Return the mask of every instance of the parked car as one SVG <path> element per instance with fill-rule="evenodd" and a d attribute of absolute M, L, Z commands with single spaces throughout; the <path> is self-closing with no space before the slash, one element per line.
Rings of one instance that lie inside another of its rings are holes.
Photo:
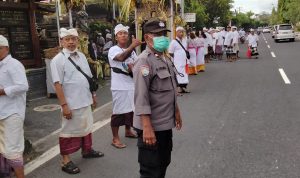
<path fill-rule="evenodd" d="M 293 29 L 293 26 L 290 24 L 281 24 L 277 25 L 274 37 L 275 42 L 278 42 L 280 40 L 284 40 L 295 41 L 295 33 Z"/>
<path fill-rule="evenodd" d="M 270 33 L 271 31 L 269 27 L 265 27 L 262 32 L 265 33 Z"/>

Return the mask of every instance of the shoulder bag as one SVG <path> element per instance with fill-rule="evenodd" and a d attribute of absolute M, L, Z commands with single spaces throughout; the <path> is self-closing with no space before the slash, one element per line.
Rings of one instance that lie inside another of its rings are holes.
<path fill-rule="evenodd" d="M 189 50 L 188 52 L 177 38 L 176 40 L 185 51 L 186 52 L 186 56 L 189 60 L 190 58 Z"/>

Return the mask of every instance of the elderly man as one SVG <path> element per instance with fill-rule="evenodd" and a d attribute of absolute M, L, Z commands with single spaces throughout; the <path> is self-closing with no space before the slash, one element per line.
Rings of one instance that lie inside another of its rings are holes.
<path fill-rule="evenodd" d="M 134 68 L 135 94 L 135 107 L 134 126 L 137 130 L 139 138 L 137 143 L 139 152 L 138 155 L 138 159 L 140 166 L 140 178 L 164 178 L 166 173 L 167 168 L 171 161 L 172 141 L 172 128 L 176 127 L 179 131 L 182 128 L 182 123 L 179 109 L 176 100 L 176 81 L 174 68 L 170 58 L 166 54 L 169 44 L 169 40 L 166 36 L 167 31 L 165 22 L 161 21 L 158 19 L 151 19 L 143 25 L 145 43 L 147 43 L 147 47 L 139 57 L 138 61 Z"/>
<path fill-rule="evenodd" d="M 12 57 L 9 53 L 9 45 L 7 40 L 4 36 L 0 35 L 0 177 L 10 176 L 10 168 L 14 168 L 13 169 L 17 178 L 24 178 L 23 154 L 24 148 L 24 136 L 23 125 L 25 117 L 26 99 L 26 92 L 28 89 L 28 84 L 24 68 L 22 64 L 17 60 Z"/>
<path fill-rule="evenodd" d="M 92 77 L 92 75 L 86 58 L 83 53 L 79 52 L 77 49 L 79 41 L 78 40 L 78 34 L 76 29 L 70 29 L 60 28 L 60 38 L 63 49 L 60 53 L 55 56 L 51 62 L 51 66 L 52 76 L 56 91 L 62 110 L 62 128 L 59 140 L 60 150 L 62 157 L 62 170 L 70 174 L 76 174 L 80 172 L 79 168 L 71 161 L 69 155 L 82 148 L 82 158 L 95 158 L 104 156 L 104 154 L 93 150 L 92 147 L 92 135 L 93 117 L 91 107 L 92 104 L 96 105 L 96 95 L 90 92 L 89 83 L 87 79 L 78 69 L 79 66 L 81 69 L 87 76 Z M 76 63 L 78 67 L 74 67 Z"/>
<path fill-rule="evenodd" d="M 125 144 L 121 143 L 120 138 L 118 133 L 119 127 L 125 125 L 125 136 L 131 138 L 138 138 L 131 130 L 133 120 L 134 102 L 134 82 L 132 76 L 132 69 L 137 59 L 136 52 L 135 54 L 134 50 L 137 46 L 141 45 L 141 41 L 137 40 L 133 36 L 131 45 L 127 48 L 127 44 L 129 40 L 128 31 L 129 27 L 119 24 L 115 27 L 114 32 L 116 37 L 117 45 L 111 47 L 108 53 L 109 62 L 112 69 L 111 86 L 112 95 L 113 99 L 113 114 L 111 118 L 111 126 L 113 137 L 112 142 L 112 146 L 119 149 L 125 148 L 127 146 Z"/>
<path fill-rule="evenodd" d="M 110 34 L 106 34 L 106 42 L 103 48 L 103 55 L 107 56 L 108 54 L 109 49 L 113 46 L 112 37 L 112 35 Z"/>
<path fill-rule="evenodd" d="M 172 40 L 170 45 L 169 47 L 169 51 L 170 55 L 174 58 L 174 64 L 178 72 L 177 77 L 178 86 L 179 88 L 178 93 L 191 93 L 187 90 L 187 86 L 189 82 L 188 75 L 186 68 L 188 61 L 186 53 L 187 47 L 187 41 L 185 37 L 184 39 L 184 34 L 185 30 L 184 28 L 179 26 L 179 27 L 176 28 L 176 39 Z"/>

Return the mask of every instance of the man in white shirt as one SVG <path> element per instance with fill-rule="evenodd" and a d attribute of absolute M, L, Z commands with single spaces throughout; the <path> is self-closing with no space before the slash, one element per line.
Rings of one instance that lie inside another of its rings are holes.
<path fill-rule="evenodd" d="M 217 29 L 216 38 L 216 42 L 215 51 L 216 57 L 218 60 L 222 60 L 223 53 L 223 49 L 221 48 L 223 48 L 224 40 L 222 32 L 221 33 L 219 29 Z"/>
<path fill-rule="evenodd" d="M 77 151 L 82 148 L 82 158 L 96 158 L 104 156 L 104 154 L 92 149 L 92 138 L 93 118 L 91 106 L 92 104 L 95 108 L 96 102 L 96 95 L 91 93 L 89 83 L 87 79 L 72 63 L 72 61 L 78 66 L 79 66 L 84 73 L 90 77 L 92 76 L 87 60 L 84 54 L 78 51 L 77 48 L 79 43 L 77 29 L 70 29 L 60 28 L 60 38 L 63 48 L 63 50 L 53 58 L 50 65 L 51 65 L 52 78 L 60 104 L 62 108 L 62 128 L 59 139 L 60 151 L 62 158 L 62 170 L 67 173 L 72 174 L 76 174 L 80 172 L 79 168 L 71 161 L 69 155 Z"/>
<path fill-rule="evenodd" d="M 250 33 L 247 37 L 248 45 L 250 47 L 257 47 L 258 45 L 258 43 L 259 39 L 257 35 L 255 34 L 254 29 L 250 29 Z"/>
<path fill-rule="evenodd" d="M 258 55 L 258 50 L 257 50 L 259 38 L 258 37 L 256 33 L 255 35 L 254 29 L 250 29 L 250 34 L 248 35 L 246 40 L 248 41 L 248 45 L 251 50 L 251 56 L 259 56 Z M 257 58 L 259 57 L 255 57 Z"/>
<path fill-rule="evenodd" d="M 111 117 L 111 126 L 113 137 L 111 145 L 119 149 L 125 148 L 127 146 L 125 144 L 121 143 L 120 138 L 118 133 L 119 127 L 125 125 L 125 137 L 132 138 L 137 138 L 137 135 L 132 132 L 131 128 L 133 124 L 134 98 L 134 82 L 132 76 L 132 69 L 137 59 L 137 56 L 135 52 L 135 48 L 141 45 L 141 41 L 136 39 L 133 36 L 131 45 L 127 46 L 129 39 L 128 26 L 123 26 L 122 24 L 118 24 L 115 28 L 114 31 L 117 43 L 117 44 L 109 49 L 108 56 L 110 65 L 112 69 L 111 83 L 111 87 L 113 102 L 113 113 Z"/>
<path fill-rule="evenodd" d="M 9 47 L 8 40 L 4 36 L 0 35 L 0 167 L 0 177 L 5 176 L 10 177 L 10 168 L 14 168 L 13 169 L 17 178 L 24 178 L 23 154 L 24 148 L 24 134 L 23 125 L 25 117 L 26 99 L 26 92 L 28 89 L 28 84 L 24 67 L 20 62 L 12 57 L 9 53 Z M 4 167 L 8 168 L 5 170 L 3 170 Z"/>
<path fill-rule="evenodd" d="M 210 62 L 212 56 L 213 56 L 214 51 L 213 50 L 213 38 L 212 34 L 213 30 L 212 29 L 208 30 L 207 28 L 203 28 L 203 31 L 206 36 L 206 37 L 205 41 L 206 39 L 205 47 L 207 48 L 206 51 L 207 49 L 207 54 L 205 56 L 205 62 L 208 63 L 209 63 L 209 60 Z"/>
<path fill-rule="evenodd" d="M 227 31 L 224 42 L 224 47 L 226 51 L 227 61 L 232 62 L 233 48 L 233 34 L 231 30 L 231 28 L 229 25 L 227 28 Z"/>
<path fill-rule="evenodd" d="M 186 68 L 188 63 L 187 54 L 186 56 L 187 45 L 187 41 L 184 37 L 184 35 L 185 29 L 182 27 L 180 26 L 176 28 L 176 39 L 173 39 L 171 42 L 168 50 L 170 54 L 173 58 L 174 60 L 174 64 L 178 72 L 177 76 L 176 76 L 178 83 L 179 90 L 178 93 L 191 93 L 187 90 L 187 86 L 189 82 L 188 75 Z"/>
<path fill-rule="evenodd" d="M 235 62 L 239 57 L 239 34 L 237 30 L 237 27 L 235 26 L 232 27 L 233 39 L 233 43 L 232 41 L 233 45 L 233 54 L 232 58 Z"/>

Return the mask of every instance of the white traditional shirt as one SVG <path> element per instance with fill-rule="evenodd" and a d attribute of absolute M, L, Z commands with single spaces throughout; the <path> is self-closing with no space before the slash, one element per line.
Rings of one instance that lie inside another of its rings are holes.
<path fill-rule="evenodd" d="M 245 37 L 246 36 L 246 32 L 244 30 L 240 30 L 239 33 L 240 37 Z"/>
<path fill-rule="evenodd" d="M 212 35 L 207 32 L 205 32 L 206 38 L 206 42 L 205 46 L 207 47 L 208 46 L 213 46 L 213 39 Z"/>
<path fill-rule="evenodd" d="M 259 40 L 258 36 L 255 34 L 254 35 L 250 34 L 249 34 L 247 38 L 248 44 L 248 45 L 253 47 L 257 47 L 257 43 Z"/>
<path fill-rule="evenodd" d="M 231 43 L 235 44 L 238 44 L 239 40 L 239 33 L 236 31 L 234 31 L 233 34 L 233 42 Z"/>
<path fill-rule="evenodd" d="M 217 35 L 217 39 L 216 37 L 217 42 L 216 45 L 221 46 L 224 44 L 224 40 L 222 32 L 218 32 Z"/>
<path fill-rule="evenodd" d="M 53 83 L 59 82 L 62 86 L 66 101 L 68 105 L 71 110 L 78 109 L 89 106 L 93 103 L 92 96 L 91 91 L 90 93 L 89 85 L 88 81 L 84 75 L 77 70 L 73 64 L 69 61 L 68 57 L 70 57 L 81 69 L 84 73 L 86 73 L 89 77 L 93 77 L 91 72 L 86 58 L 84 54 L 78 51 L 76 55 L 72 55 L 67 49 L 63 49 L 63 51 L 56 55 L 52 60 L 50 66 L 51 66 L 51 70 Z"/>
<path fill-rule="evenodd" d="M 233 32 L 229 31 L 231 32 L 227 32 L 225 38 L 224 45 L 229 46 L 230 46 L 234 43 L 231 43 L 231 40 L 233 40 Z"/>
<path fill-rule="evenodd" d="M 0 63 L 0 89 L 4 89 L 6 95 L 0 96 L 0 120 L 4 119 L 14 114 L 16 114 L 20 115 L 23 120 L 25 118 L 26 98 L 26 92 L 28 89 L 28 83 L 24 67 L 19 61 L 11 57 L 11 55 L 9 55 L 3 59 Z"/>
<path fill-rule="evenodd" d="M 126 70 L 127 64 L 134 64 L 137 60 L 137 56 L 135 52 L 133 51 L 129 57 L 123 62 L 117 61 L 113 59 L 118 55 L 122 53 L 127 49 L 120 48 L 117 44 L 109 49 L 108 56 L 109 62 L 111 67 L 115 67 L 120 69 L 124 71 L 125 72 L 129 72 Z M 111 70 L 112 71 L 111 81 L 111 90 L 134 90 L 134 82 L 132 77 L 120 73 L 116 73 Z"/>
<path fill-rule="evenodd" d="M 189 83 L 188 76 L 185 70 L 185 67 L 187 63 L 187 59 L 186 52 L 176 40 L 172 40 L 171 42 L 168 50 L 170 54 L 171 53 L 174 54 L 174 64 L 178 72 L 184 75 L 183 77 L 177 75 L 177 80 L 179 84 L 185 84 Z M 187 39 L 185 38 L 184 37 L 181 41 L 179 38 L 175 38 L 180 41 L 184 48 L 187 49 Z"/>

